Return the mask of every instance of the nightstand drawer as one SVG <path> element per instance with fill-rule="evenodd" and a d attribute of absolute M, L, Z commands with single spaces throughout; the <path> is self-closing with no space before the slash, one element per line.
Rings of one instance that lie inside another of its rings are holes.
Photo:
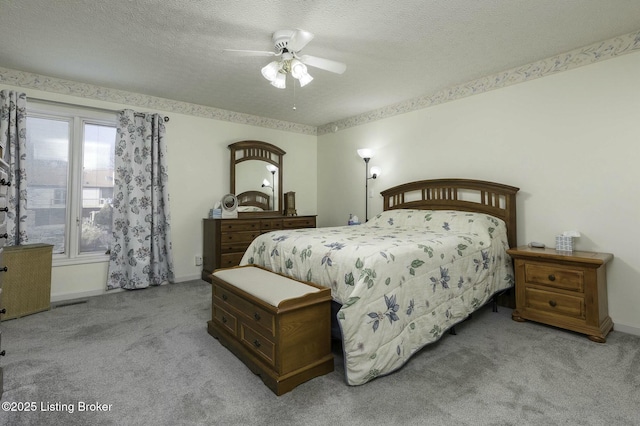
<path fill-rule="evenodd" d="M 550 265 L 549 266 L 533 263 L 525 263 L 525 282 L 531 284 L 536 284 L 553 287 L 553 288 L 562 289 L 580 292 L 584 292 L 584 270 L 580 269 L 569 269 L 565 267 L 557 267 Z"/>
<path fill-rule="evenodd" d="M 585 302 L 583 297 L 574 296 L 546 291 L 530 287 L 525 287 L 525 309 L 532 310 L 570 317 L 583 320 L 585 319 Z"/>

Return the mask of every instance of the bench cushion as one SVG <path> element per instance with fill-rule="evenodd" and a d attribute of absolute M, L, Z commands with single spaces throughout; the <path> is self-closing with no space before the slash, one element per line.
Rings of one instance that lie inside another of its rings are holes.
<path fill-rule="evenodd" d="M 257 267 L 249 266 L 217 270 L 212 274 L 222 280 L 242 290 L 271 305 L 277 307 L 284 300 L 300 297 L 310 293 L 321 291 L 316 288 L 290 278 Z"/>

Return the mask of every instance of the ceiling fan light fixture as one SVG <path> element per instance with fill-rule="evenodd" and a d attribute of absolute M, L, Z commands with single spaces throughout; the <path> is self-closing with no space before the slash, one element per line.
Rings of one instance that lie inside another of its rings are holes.
<path fill-rule="evenodd" d="M 281 89 L 285 89 L 286 87 L 286 74 L 278 72 L 275 78 L 271 83 L 274 87 Z"/>
<path fill-rule="evenodd" d="M 284 89 L 286 85 L 286 75 L 291 74 L 293 78 L 298 79 L 302 88 L 314 79 L 307 73 L 307 66 L 321 69 L 338 74 L 345 73 L 346 65 L 340 62 L 308 55 L 300 55 L 300 51 L 314 38 L 313 34 L 305 30 L 297 29 L 295 30 L 280 30 L 273 33 L 272 39 L 276 51 L 263 51 L 228 49 L 223 51 L 238 56 L 255 56 L 278 57 L 279 59 L 271 62 L 261 69 L 263 76 L 275 87 Z"/>
<path fill-rule="evenodd" d="M 314 79 L 308 74 L 306 65 L 297 59 L 293 59 L 290 64 L 291 75 L 295 78 L 299 80 L 301 88 L 303 87 Z"/>
<path fill-rule="evenodd" d="M 271 82 L 275 81 L 279 73 L 280 67 L 280 63 L 277 61 L 272 61 L 264 67 L 261 70 L 263 77 Z"/>
<path fill-rule="evenodd" d="M 290 69 L 291 73 L 294 78 L 299 79 L 304 75 L 307 74 L 307 67 L 301 62 L 297 59 L 293 59 L 290 64 Z"/>
<path fill-rule="evenodd" d="M 313 77 L 307 73 L 304 74 L 304 75 L 298 78 L 301 87 L 303 87 L 309 83 L 313 80 Z"/>

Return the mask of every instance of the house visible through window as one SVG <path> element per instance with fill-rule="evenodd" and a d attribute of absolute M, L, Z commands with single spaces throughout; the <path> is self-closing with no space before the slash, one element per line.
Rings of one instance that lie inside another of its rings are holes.
<path fill-rule="evenodd" d="M 29 241 L 52 244 L 57 258 L 67 258 L 72 259 L 93 254 L 105 254 L 109 248 L 111 232 L 115 139 L 116 134 L 115 115 L 92 110 L 34 103 L 29 106 L 27 121 L 27 180 L 28 200 L 27 229 Z"/>

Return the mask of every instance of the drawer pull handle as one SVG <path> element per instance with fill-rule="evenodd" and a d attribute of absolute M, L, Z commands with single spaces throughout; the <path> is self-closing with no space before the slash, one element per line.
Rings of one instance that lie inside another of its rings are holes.
<path fill-rule="evenodd" d="M 5 234 L 0 234 L 0 238 L 5 239 L 9 238 L 8 237 L 8 233 L 3 233 Z"/>
<path fill-rule="evenodd" d="M 222 297 L 223 301 L 227 301 L 228 297 L 226 294 L 223 294 Z"/>
<path fill-rule="evenodd" d="M 0 272 L 7 272 L 8 270 L 7 266 L 0 268 Z"/>
<path fill-rule="evenodd" d="M 550 299 L 549 304 L 552 307 L 556 307 L 557 303 L 555 302 L 557 301 L 551 300 Z"/>
<path fill-rule="evenodd" d="M 260 321 L 261 317 L 259 313 L 255 312 L 254 314 L 254 318 L 256 321 Z"/>
<path fill-rule="evenodd" d="M 227 318 L 223 316 L 222 319 L 223 324 L 226 324 L 227 322 Z"/>
<path fill-rule="evenodd" d="M 0 311 L 0 314 L 6 314 L 6 308 L 2 308 Z"/>
<path fill-rule="evenodd" d="M 254 346 L 258 348 L 262 345 L 261 344 L 259 340 L 257 339 L 256 338 L 253 342 Z"/>
<path fill-rule="evenodd" d="M 555 281 L 556 278 L 554 274 L 550 274 L 548 277 L 549 281 L 553 281 L 551 282 Z"/>
<path fill-rule="evenodd" d="M 5 356 L 6 352 L 7 351 L 3 350 L 0 352 L 0 356 Z"/>
<path fill-rule="evenodd" d="M 5 208 L 0 208 L 0 212 L 7 212 L 9 211 L 9 207 L 3 207 Z"/>
<path fill-rule="evenodd" d="M 6 180 L 3 178 L 1 179 L 0 180 L 0 185 L 5 186 L 11 186 L 11 181 Z"/>

